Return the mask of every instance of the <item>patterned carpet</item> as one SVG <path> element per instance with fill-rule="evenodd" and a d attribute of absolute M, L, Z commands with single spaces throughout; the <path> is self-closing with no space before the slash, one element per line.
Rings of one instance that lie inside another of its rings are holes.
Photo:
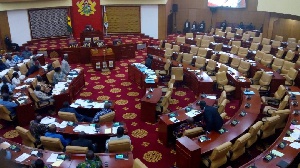
<path fill-rule="evenodd" d="M 176 152 L 173 148 L 167 148 L 159 141 L 157 132 L 158 130 L 158 125 L 143 122 L 140 118 L 140 114 L 141 108 L 140 99 L 143 95 L 142 91 L 136 84 L 129 81 L 127 77 L 128 65 L 134 62 L 140 62 L 144 61 L 146 54 L 145 50 L 136 51 L 136 55 L 135 59 L 116 61 L 116 68 L 110 72 L 100 72 L 93 69 L 91 64 L 79 65 L 71 65 L 73 68 L 80 67 L 84 69 L 85 75 L 86 86 L 76 98 L 90 99 L 95 100 L 106 100 L 108 99 L 116 101 L 115 109 L 116 111 L 116 121 L 122 121 L 126 123 L 128 130 L 128 134 L 131 138 L 132 144 L 132 150 L 134 158 L 140 158 L 149 168 L 158 167 L 167 168 L 173 166 L 175 164 Z M 181 87 L 175 89 L 172 96 L 172 101 L 169 107 L 172 111 L 186 106 L 196 100 L 196 96 L 187 88 Z M 21 142 L 21 139 L 12 126 L 4 128 L 0 124 L 0 133 L 5 137 L 17 142 Z M 239 100 L 232 100 L 226 107 L 226 111 L 229 117 L 234 115 L 235 112 L 238 108 Z"/>

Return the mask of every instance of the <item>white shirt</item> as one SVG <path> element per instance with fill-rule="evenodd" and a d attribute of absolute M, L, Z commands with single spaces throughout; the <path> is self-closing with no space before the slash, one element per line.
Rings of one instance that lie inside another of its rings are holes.
<path fill-rule="evenodd" d="M 68 63 L 68 62 L 63 59 L 61 63 L 61 69 L 64 74 L 68 74 L 70 71 L 70 67 Z"/>
<path fill-rule="evenodd" d="M 16 86 L 20 84 L 20 79 L 18 78 L 12 78 L 12 84 Z"/>

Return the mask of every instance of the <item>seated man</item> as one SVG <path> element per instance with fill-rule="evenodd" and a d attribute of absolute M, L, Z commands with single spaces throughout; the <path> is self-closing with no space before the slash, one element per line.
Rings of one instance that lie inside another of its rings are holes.
<path fill-rule="evenodd" d="M 124 135 L 124 128 L 122 127 L 118 127 L 117 130 L 117 136 L 113 137 L 110 137 L 106 142 L 106 149 L 108 149 L 108 142 L 111 141 L 115 140 L 128 139 L 130 140 L 130 137 L 128 135 Z"/>
<path fill-rule="evenodd" d="M 4 64 L 1 58 L 0 60 L 0 72 L 8 68 L 5 63 Z"/>
<path fill-rule="evenodd" d="M 40 136 L 45 136 L 43 135 L 47 132 L 48 128 L 47 125 L 41 124 L 40 123 L 42 119 L 42 116 L 38 115 L 37 117 L 36 115 L 36 119 L 31 121 L 30 124 L 30 125 L 29 129 L 31 133 L 38 141 L 40 138 Z"/>
<path fill-rule="evenodd" d="M 65 147 L 70 143 L 70 139 L 65 139 L 61 134 L 57 134 L 56 131 L 56 125 L 53 124 L 49 126 L 48 132 L 45 133 L 45 137 L 55 138 L 59 138 L 63 146 Z"/>
<path fill-rule="evenodd" d="M 34 92 L 37 98 L 42 101 L 47 101 L 54 102 L 53 96 L 51 96 L 53 95 L 49 96 L 45 93 L 41 91 L 41 86 L 39 85 L 38 84 L 35 88 Z"/>
<path fill-rule="evenodd" d="M 217 131 L 221 129 L 223 125 L 223 120 L 217 110 L 217 108 L 211 106 L 207 106 L 205 101 L 200 101 L 200 108 L 203 112 L 203 120 L 205 124 L 205 129 L 208 133 L 212 130 Z"/>
<path fill-rule="evenodd" d="M 50 165 L 46 165 L 42 159 L 38 159 L 33 163 L 32 164 L 30 168 L 52 168 L 52 166 Z"/>
<path fill-rule="evenodd" d="M 24 50 L 21 54 L 21 55 L 23 58 L 24 59 L 30 59 L 30 56 L 32 56 L 32 52 L 30 51 L 28 46 L 26 46 Z"/>
<path fill-rule="evenodd" d="M 27 73 L 26 72 L 26 76 L 30 76 L 28 75 L 32 74 L 37 71 L 41 68 L 40 62 L 38 61 L 36 57 L 32 57 L 31 61 L 30 62 L 30 66 Z"/>
<path fill-rule="evenodd" d="M 8 55 L 7 59 L 5 63 L 7 67 L 12 67 L 16 66 L 16 62 L 13 60 L 11 55 Z"/>
<path fill-rule="evenodd" d="M 19 63 L 21 63 L 23 60 L 24 59 L 18 51 L 16 54 L 16 55 L 13 56 L 13 58 L 14 62 Z"/>
<path fill-rule="evenodd" d="M 53 76 L 53 83 L 56 84 L 59 82 L 66 82 L 66 75 L 63 73 L 62 72 L 60 67 L 56 67 L 54 70 L 55 72 Z"/>
<path fill-rule="evenodd" d="M 98 155 L 95 156 L 93 151 L 89 150 L 86 155 L 86 158 L 84 162 L 79 163 L 76 167 L 77 168 L 101 168 L 102 166 L 102 162 Z"/>
<path fill-rule="evenodd" d="M 17 72 L 19 76 L 20 80 L 24 80 L 25 79 L 25 75 L 22 75 L 20 71 L 18 66 L 15 66 L 14 68 L 14 72 Z"/>
<path fill-rule="evenodd" d="M 15 88 L 15 86 L 10 83 L 4 75 L 1 79 L 0 77 L 0 87 L 4 86 L 2 85 L 7 85 L 9 89 L 9 93 L 12 93 Z"/>
<path fill-rule="evenodd" d="M 96 123 L 94 122 L 99 122 L 99 117 L 109 113 L 113 111 L 110 109 L 111 105 L 111 103 L 106 102 L 104 105 L 104 107 L 101 111 L 97 112 L 92 121 L 92 122 Z"/>
<path fill-rule="evenodd" d="M 38 75 L 37 77 L 36 75 L 37 85 L 40 85 L 41 87 L 41 91 L 47 93 L 49 95 L 50 94 L 51 95 L 52 86 L 48 84 L 46 84 L 45 80 L 44 82 L 42 77 Z"/>
<path fill-rule="evenodd" d="M 16 111 L 15 111 L 17 106 L 19 106 L 14 102 L 9 101 L 9 95 L 7 93 L 3 93 L 2 96 L 2 101 L 0 98 L 0 104 L 6 107 L 9 112 L 10 110 L 11 115 L 16 115 Z"/>
<path fill-rule="evenodd" d="M 70 72 L 70 67 L 68 61 L 67 63 L 68 59 L 68 54 L 64 54 L 64 57 L 62 61 L 61 62 L 61 68 L 62 72 L 66 75 Z"/>
<path fill-rule="evenodd" d="M 78 121 L 81 122 L 83 121 L 88 122 L 92 122 L 93 118 L 82 115 L 77 112 L 75 108 L 71 107 L 70 106 L 68 102 L 66 100 L 63 104 L 63 108 L 62 108 L 58 111 L 67 112 L 73 113 L 75 114 Z"/>
<path fill-rule="evenodd" d="M 85 132 L 81 131 L 78 136 L 80 137 L 76 140 L 74 140 L 71 142 L 71 146 L 75 146 L 88 147 L 89 150 L 93 150 L 94 152 L 93 147 L 93 145 L 91 140 L 87 139 L 86 140 L 86 136 Z"/>
<path fill-rule="evenodd" d="M 188 117 L 186 121 L 186 123 L 182 123 L 179 127 L 177 127 L 173 133 L 176 138 L 180 138 L 183 134 L 184 131 L 190 129 L 197 127 L 198 127 L 201 125 L 199 124 L 194 123 L 194 119 L 192 117 Z"/>

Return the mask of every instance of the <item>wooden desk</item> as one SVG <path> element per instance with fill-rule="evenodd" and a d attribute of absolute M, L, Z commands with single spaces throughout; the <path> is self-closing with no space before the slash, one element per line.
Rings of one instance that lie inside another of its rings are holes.
<path fill-rule="evenodd" d="M 201 149 L 201 156 L 210 152 L 218 146 L 226 142 L 232 141 L 239 137 L 241 135 L 252 125 L 253 125 L 257 118 L 260 112 L 261 104 L 261 99 L 259 93 L 256 89 L 249 89 L 255 92 L 255 95 L 252 95 L 250 100 L 247 99 L 245 95 L 241 96 L 243 97 L 243 101 L 237 113 L 228 121 L 222 126 L 228 130 L 229 131 L 223 134 L 219 134 L 218 132 L 213 131 L 209 134 L 207 136 L 212 139 L 211 140 L 204 142 L 200 142 L 198 141 L 198 137 L 193 139 L 194 143 L 193 145 L 190 141 L 182 140 L 184 137 L 177 139 L 177 145 L 182 147 L 180 149 L 184 151 L 177 154 L 179 155 L 185 153 L 189 153 L 193 154 L 192 150 L 190 149 L 195 150 L 195 148 L 190 146 L 194 146 L 196 143 Z M 231 123 L 235 118 L 239 121 L 240 121 L 236 126 L 232 126 Z M 241 111 L 246 111 L 247 115 L 243 117 L 239 115 Z M 246 103 L 250 103 L 252 107 L 248 108 L 243 107 Z M 192 159 L 197 156 L 190 155 L 189 159 Z M 198 154 L 198 161 L 201 162 L 201 158 Z M 177 156 L 178 159 L 184 157 L 186 158 L 186 156 Z M 182 163 L 179 160 L 175 162 Z"/>
<path fill-rule="evenodd" d="M 156 123 L 156 106 L 160 99 L 162 95 L 162 89 L 160 88 L 153 88 L 153 92 L 151 92 L 150 93 L 149 88 L 146 89 L 146 93 L 141 100 L 141 120 L 145 122 Z M 151 98 L 147 98 L 148 95 L 151 95 Z"/>
<path fill-rule="evenodd" d="M 155 83 L 146 83 L 145 81 L 146 75 L 141 72 L 138 68 L 131 64 L 129 64 L 128 67 L 128 79 L 129 79 L 134 82 L 139 85 L 144 93 L 146 90 L 146 88 L 155 88 L 157 87 L 158 79 L 155 79 Z"/>
<path fill-rule="evenodd" d="M 99 70 L 103 69 L 103 64 L 104 60 L 105 60 L 107 67 L 107 68 L 112 69 L 116 68 L 115 67 L 115 55 L 112 50 L 111 52 L 106 49 L 105 48 L 106 52 L 104 54 L 104 50 L 100 48 L 101 49 L 91 49 L 91 57 L 90 59 L 93 66 L 95 70 Z M 100 63 L 100 68 L 98 68 L 96 67 L 96 63 Z M 111 65 L 110 62 L 113 61 L 113 62 Z"/>
<path fill-rule="evenodd" d="M 115 159 L 115 157 L 116 153 L 95 153 L 97 154 L 94 154 L 99 156 L 102 162 L 104 168 L 104 163 L 107 162 L 109 167 L 112 168 L 132 168 L 133 164 L 133 156 L 132 152 L 128 152 L 128 160 L 119 160 Z M 59 168 L 73 168 L 77 166 L 81 162 L 85 161 L 85 154 L 71 154 L 71 155 L 61 152 L 56 152 L 45 150 L 38 150 L 43 153 L 43 157 L 39 158 L 43 160 L 45 164 L 52 164 L 52 162 L 47 162 L 47 160 L 53 152 L 54 153 L 61 154 L 65 154 L 69 156 L 70 160 L 66 159 L 68 160 L 63 161 Z M 16 143 L 7 139 L 0 137 L 1 144 L 3 142 L 7 142 L 11 144 L 11 145 L 15 145 L 19 147 L 21 150 L 20 152 L 15 152 L 11 151 L 11 161 L 20 165 L 30 166 L 36 159 L 37 161 L 37 157 L 33 156 L 31 156 L 23 161 L 24 162 L 19 162 L 15 161 L 15 159 L 24 153 L 26 153 L 30 155 L 31 151 L 36 150 L 36 149 L 19 144 Z"/>
<path fill-rule="evenodd" d="M 178 114 L 178 116 L 176 118 L 181 122 L 173 123 L 173 122 L 169 120 L 169 118 L 168 114 L 165 114 L 161 115 L 158 125 L 158 136 L 161 142 L 166 146 L 167 146 L 171 145 L 175 143 L 175 136 L 174 138 L 173 132 L 175 129 L 177 127 L 184 122 L 185 122 L 188 117 L 186 114 L 185 108 L 171 112 L 174 113 L 174 112 Z M 193 109 L 198 110 L 201 108 L 195 104 L 200 100 L 202 100 L 206 101 L 207 105 L 211 106 L 215 104 L 216 100 L 215 100 L 204 98 L 199 97 L 191 106 Z M 198 117 L 200 115 L 199 113 Z"/>

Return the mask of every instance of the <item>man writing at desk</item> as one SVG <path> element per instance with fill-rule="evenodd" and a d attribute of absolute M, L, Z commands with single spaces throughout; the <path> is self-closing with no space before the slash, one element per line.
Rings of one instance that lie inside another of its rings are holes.
<path fill-rule="evenodd" d="M 18 106 L 16 103 L 9 101 L 9 95 L 6 93 L 5 92 L 2 96 L 3 100 L 0 99 L 0 105 L 2 105 L 7 108 L 8 111 L 10 111 L 10 115 L 16 115 L 16 111 L 15 111 L 17 106 Z"/>
<path fill-rule="evenodd" d="M 99 117 L 109 113 L 113 111 L 110 109 L 111 105 L 111 103 L 106 102 L 104 105 L 104 107 L 101 111 L 97 112 L 92 121 L 94 123 L 99 122 L 100 118 Z"/>
<path fill-rule="evenodd" d="M 220 130 L 223 125 L 223 120 L 217 110 L 217 108 L 211 106 L 207 106 L 205 101 L 200 101 L 200 103 L 199 103 L 201 111 L 203 111 L 203 120 L 205 124 L 204 128 L 209 134 L 211 130 L 217 131 Z"/>

